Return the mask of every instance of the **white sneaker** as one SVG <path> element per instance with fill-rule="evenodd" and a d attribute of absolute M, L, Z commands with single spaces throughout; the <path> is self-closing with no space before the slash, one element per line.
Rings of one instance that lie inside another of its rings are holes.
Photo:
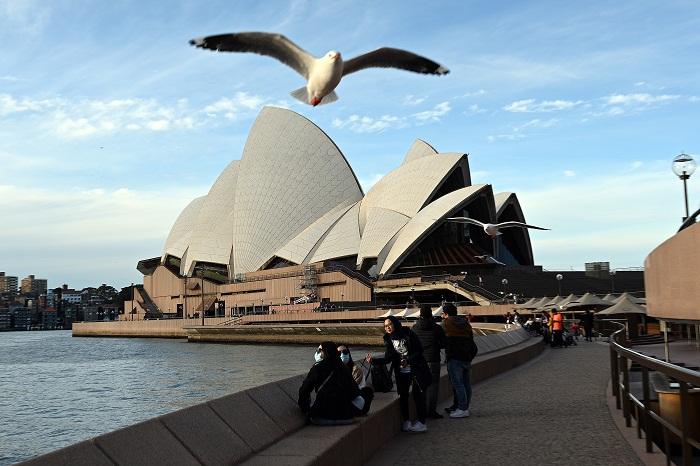
<path fill-rule="evenodd" d="M 462 418 L 469 417 L 470 414 L 468 409 L 465 410 L 457 409 L 450 413 L 450 418 Z"/>
<path fill-rule="evenodd" d="M 413 425 L 411 432 L 418 433 L 422 433 L 427 432 L 427 425 L 419 421 L 416 421 Z"/>
<path fill-rule="evenodd" d="M 409 432 L 413 431 L 413 425 L 410 420 L 409 422 L 408 420 L 403 422 L 401 430 L 403 431 L 401 432 Z"/>

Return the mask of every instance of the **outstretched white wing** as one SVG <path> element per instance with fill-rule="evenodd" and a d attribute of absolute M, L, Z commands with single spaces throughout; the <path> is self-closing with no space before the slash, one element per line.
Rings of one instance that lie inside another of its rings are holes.
<path fill-rule="evenodd" d="M 528 228 L 540 230 L 549 230 L 551 229 L 526 224 L 521 222 L 511 221 L 507 221 L 509 222 L 505 222 L 494 225 L 499 229 L 504 228 L 517 227 L 524 228 Z"/>
<path fill-rule="evenodd" d="M 445 219 L 448 221 L 458 223 L 471 224 L 479 226 L 483 228 L 484 228 L 485 225 L 481 222 L 477 220 L 471 218 L 463 217 L 453 217 Z"/>
<path fill-rule="evenodd" d="M 216 51 L 237 52 L 250 52 L 275 58 L 292 68 L 307 79 L 315 58 L 283 35 L 279 34 L 259 32 L 244 32 L 209 36 L 189 40 L 190 44 L 197 47 Z"/>

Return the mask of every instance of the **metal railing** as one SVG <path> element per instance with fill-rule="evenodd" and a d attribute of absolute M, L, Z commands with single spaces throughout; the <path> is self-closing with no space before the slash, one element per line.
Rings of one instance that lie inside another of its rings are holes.
<path fill-rule="evenodd" d="M 671 449 L 669 432 L 680 438 L 682 453 L 682 465 L 689 466 L 693 463 L 693 449 L 700 451 L 700 439 L 690 437 L 691 416 L 700 416 L 700 413 L 690 413 L 689 389 L 700 386 L 700 373 L 638 353 L 624 346 L 621 342 L 625 337 L 625 326 L 619 322 L 613 322 L 622 327 L 611 334 L 610 347 L 610 357 L 613 395 L 616 399 L 616 409 L 622 409 L 626 426 L 631 428 L 633 411 L 636 421 L 638 438 L 642 439 L 642 429 L 645 433 L 646 449 L 648 453 L 653 452 L 652 432 L 655 422 L 662 428 L 664 452 L 670 465 Z M 679 385 L 680 407 L 680 427 L 674 424 L 650 408 L 650 371 L 657 371 L 676 381 Z M 638 399 L 630 390 L 630 362 L 636 363 L 641 367 L 642 381 L 642 400 Z"/>

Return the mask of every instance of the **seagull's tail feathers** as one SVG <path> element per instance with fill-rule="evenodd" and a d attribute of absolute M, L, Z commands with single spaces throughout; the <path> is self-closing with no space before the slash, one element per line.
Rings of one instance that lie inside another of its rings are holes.
<path fill-rule="evenodd" d="M 330 93 L 323 97 L 323 98 L 319 104 L 319 105 L 323 105 L 328 104 L 334 102 L 338 100 L 338 97 L 334 90 L 330 92 Z"/>
<path fill-rule="evenodd" d="M 302 87 L 298 89 L 291 92 L 290 95 L 296 99 L 306 104 L 310 104 L 309 103 L 308 95 L 306 87 Z"/>

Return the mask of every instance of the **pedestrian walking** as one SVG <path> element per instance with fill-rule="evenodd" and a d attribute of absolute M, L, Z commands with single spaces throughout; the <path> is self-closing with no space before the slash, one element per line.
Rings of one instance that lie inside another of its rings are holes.
<path fill-rule="evenodd" d="M 586 310 L 585 315 L 581 318 L 583 325 L 585 333 L 585 337 L 586 341 L 592 341 L 593 323 L 593 315 L 590 310 Z"/>

